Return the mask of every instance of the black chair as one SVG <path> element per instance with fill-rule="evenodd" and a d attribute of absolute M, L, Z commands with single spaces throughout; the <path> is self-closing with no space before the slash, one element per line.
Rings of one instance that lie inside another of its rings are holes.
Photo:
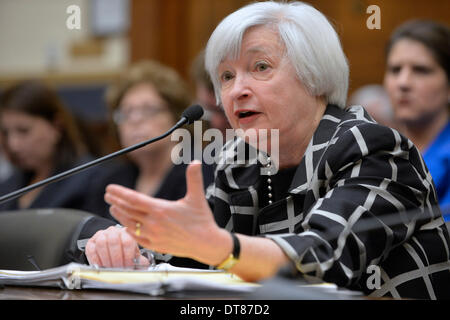
<path fill-rule="evenodd" d="M 74 261 L 82 263 L 86 261 L 77 245 L 77 240 L 91 237 L 97 231 L 116 224 L 114 221 L 99 217 L 83 211 L 67 209 L 30 209 L 13 211 L 0 212 L 0 269 L 19 270 L 25 271 L 54 268 Z"/>

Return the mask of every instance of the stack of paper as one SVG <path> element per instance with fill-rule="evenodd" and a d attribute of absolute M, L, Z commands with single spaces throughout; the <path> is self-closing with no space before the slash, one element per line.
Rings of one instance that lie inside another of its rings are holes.
<path fill-rule="evenodd" d="M 154 296 L 168 294 L 176 292 L 208 292 L 208 296 L 215 292 L 221 294 L 225 292 L 232 293 L 242 293 L 250 297 L 259 297 L 265 299 L 303 299 L 307 298 L 328 299 L 352 299 L 361 294 L 346 290 L 341 290 L 334 284 L 319 284 L 309 285 L 305 283 L 301 284 L 291 280 L 276 278 L 261 284 L 246 282 L 237 276 L 227 272 L 219 270 L 196 269 L 175 267 L 166 263 L 161 264 L 142 270 L 101 268 L 73 263 L 56 268 L 40 271 L 28 271 L 0 270 L 0 284 L 20 286 L 33 286 L 56 287 L 64 289 L 95 289 L 124 291 L 145 294 Z"/>
<path fill-rule="evenodd" d="M 127 291 L 152 295 L 160 295 L 166 293 L 187 290 L 213 290 L 237 292 L 249 292 L 259 286 L 258 284 L 246 282 L 233 274 L 218 270 L 212 270 L 181 268 L 175 267 L 168 264 L 160 264 L 154 267 L 143 270 L 117 269 L 98 268 L 80 264 L 72 263 L 65 266 L 41 271 L 28 271 L 0 270 L 0 284 L 10 285 L 58 287 L 68 289 L 101 289 Z"/>

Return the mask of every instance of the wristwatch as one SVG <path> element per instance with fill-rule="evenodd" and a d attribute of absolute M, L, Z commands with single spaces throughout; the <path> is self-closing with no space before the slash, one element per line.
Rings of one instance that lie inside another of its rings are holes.
<path fill-rule="evenodd" d="M 228 270 L 232 268 L 239 260 L 240 254 L 240 243 L 238 238 L 234 233 L 230 233 L 232 237 L 233 241 L 233 249 L 229 256 L 220 264 L 215 268 L 219 269 Z"/>

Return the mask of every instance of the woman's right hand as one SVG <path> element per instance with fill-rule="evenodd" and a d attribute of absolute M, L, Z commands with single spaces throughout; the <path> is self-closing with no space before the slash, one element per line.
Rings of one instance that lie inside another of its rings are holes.
<path fill-rule="evenodd" d="M 139 248 L 137 242 L 126 232 L 126 228 L 116 227 L 112 226 L 105 230 L 98 231 L 88 242 L 85 249 L 86 256 L 90 265 L 97 265 L 101 267 L 124 268 L 132 268 L 137 266 L 142 267 L 148 267 L 150 263 L 147 258 L 140 254 Z"/>

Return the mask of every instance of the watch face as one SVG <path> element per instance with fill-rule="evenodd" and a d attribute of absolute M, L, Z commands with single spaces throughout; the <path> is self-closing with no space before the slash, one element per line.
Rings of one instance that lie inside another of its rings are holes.
<path fill-rule="evenodd" d="M 235 234 L 234 233 L 230 233 L 232 237 L 233 241 L 233 251 L 227 258 L 227 259 L 216 267 L 218 269 L 228 270 L 234 266 L 239 260 L 240 250 L 240 244 L 239 240 Z"/>
<path fill-rule="evenodd" d="M 233 257 L 229 260 L 229 261 L 226 267 L 227 270 L 233 267 L 238 261 L 238 260 Z"/>
<path fill-rule="evenodd" d="M 234 254 L 230 254 L 228 258 L 216 268 L 220 269 L 227 270 L 233 267 L 238 261 L 233 255 Z"/>

